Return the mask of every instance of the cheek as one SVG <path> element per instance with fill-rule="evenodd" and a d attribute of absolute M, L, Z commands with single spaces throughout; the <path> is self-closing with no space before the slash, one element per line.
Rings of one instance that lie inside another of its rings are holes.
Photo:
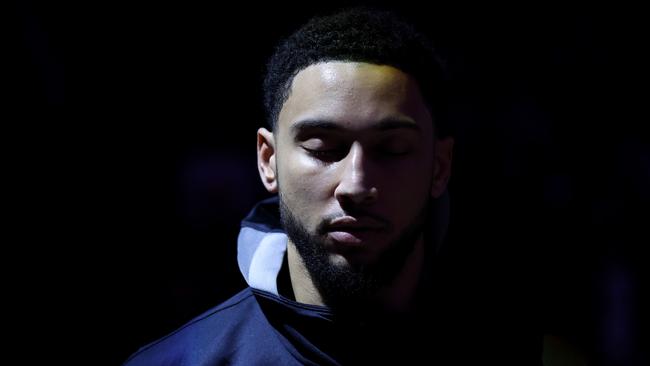
<path fill-rule="evenodd" d="M 389 212 L 393 212 L 394 221 L 396 224 L 409 222 L 413 216 L 417 215 L 426 204 L 430 198 L 430 185 L 433 174 L 429 163 L 420 161 L 416 161 L 406 164 L 396 165 L 390 169 L 390 174 L 386 174 L 388 178 L 384 187 L 383 186 L 384 199 L 389 207 L 387 208 Z"/>
<path fill-rule="evenodd" d="M 403 190 L 410 190 L 414 194 L 419 193 L 421 189 L 429 184 L 433 173 L 431 160 L 424 158 L 415 158 L 382 164 L 383 175 L 388 178 L 385 180 L 390 183 L 392 189 Z M 416 189 L 416 191 L 411 190 Z"/>
<path fill-rule="evenodd" d="M 280 189 L 286 202 L 295 213 L 307 217 L 317 212 L 315 207 L 324 207 L 326 203 L 331 196 L 333 191 L 332 184 L 334 174 L 333 170 L 319 164 L 308 157 L 300 154 L 294 154 L 282 160 L 282 162 L 279 166 L 279 177 Z"/>

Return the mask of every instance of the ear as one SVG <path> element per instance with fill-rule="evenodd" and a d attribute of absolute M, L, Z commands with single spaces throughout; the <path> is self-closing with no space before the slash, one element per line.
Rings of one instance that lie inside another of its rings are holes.
<path fill-rule="evenodd" d="M 443 139 L 436 139 L 434 150 L 434 163 L 433 170 L 434 174 L 430 193 L 433 198 L 437 198 L 442 195 L 446 188 L 450 177 L 453 151 L 454 140 L 450 136 Z"/>
<path fill-rule="evenodd" d="M 278 188 L 276 168 L 276 153 L 274 137 L 273 133 L 264 128 L 260 128 L 257 132 L 257 152 L 258 168 L 261 180 L 267 190 L 271 193 L 278 193 Z"/>

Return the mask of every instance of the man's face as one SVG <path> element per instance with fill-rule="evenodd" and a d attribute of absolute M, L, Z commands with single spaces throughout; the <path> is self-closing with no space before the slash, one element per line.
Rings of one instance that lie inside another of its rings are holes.
<path fill-rule="evenodd" d="M 289 96 L 281 109 L 272 142 L 275 156 L 270 165 L 275 172 L 282 205 L 284 222 L 291 240 L 295 243 L 300 237 L 311 242 L 303 245 L 319 246 L 315 251 L 306 252 L 297 245 L 301 255 L 319 255 L 332 269 L 362 270 L 387 262 L 386 253 L 399 252 L 395 246 L 412 246 L 420 231 L 423 214 L 431 198 L 434 173 L 434 146 L 432 118 L 412 77 L 394 67 L 352 62 L 327 62 L 313 65 L 299 72 L 294 78 Z M 306 263 L 310 272 L 317 271 Z"/>

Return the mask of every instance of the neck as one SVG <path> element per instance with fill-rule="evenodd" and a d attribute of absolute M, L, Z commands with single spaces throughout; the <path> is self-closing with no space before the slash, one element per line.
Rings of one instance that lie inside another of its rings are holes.
<path fill-rule="evenodd" d="M 424 242 L 423 237 L 421 234 L 412 251 L 407 258 L 402 269 L 391 284 L 379 290 L 374 301 L 379 309 L 389 312 L 407 312 L 413 310 L 416 291 L 419 279 L 423 269 L 424 261 Z M 303 262 L 293 243 L 289 239 L 287 251 L 290 278 L 296 301 L 305 304 L 324 306 L 325 304 L 322 297 Z"/>
<path fill-rule="evenodd" d="M 317 289 L 307 269 L 294 244 L 289 239 L 287 250 L 287 255 L 291 285 L 292 286 L 296 301 L 304 304 L 324 306 L 325 304 L 320 293 Z"/>
<path fill-rule="evenodd" d="M 418 239 L 412 251 L 407 258 L 402 269 L 392 283 L 378 292 L 378 300 L 380 305 L 385 311 L 401 313 L 412 311 L 415 305 L 415 297 L 420 277 L 423 270 L 424 262 L 424 241 L 422 235 Z"/>

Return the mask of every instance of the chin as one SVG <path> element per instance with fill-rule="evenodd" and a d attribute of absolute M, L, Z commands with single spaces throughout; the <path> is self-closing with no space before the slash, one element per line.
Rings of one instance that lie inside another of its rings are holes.
<path fill-rule="evenodd" d="M 364 252 L 347 252 L 345 253 L 331 253 L 329 256 L 329 262 L 333 267 L 344 270 L 349 270 L 356 271 L 360 269 L 365 267 L 372 266 L 376 258 L 370 255 L 370 253 Z"/>
<path fill-rule="evenodd" d="M 329 255 L 329 262 L 333 267 L 344 268 L 349 268 L 353 266 L 350 262 L 349 258 L 341 254 L 337 253 L 333 253 Z"/>

